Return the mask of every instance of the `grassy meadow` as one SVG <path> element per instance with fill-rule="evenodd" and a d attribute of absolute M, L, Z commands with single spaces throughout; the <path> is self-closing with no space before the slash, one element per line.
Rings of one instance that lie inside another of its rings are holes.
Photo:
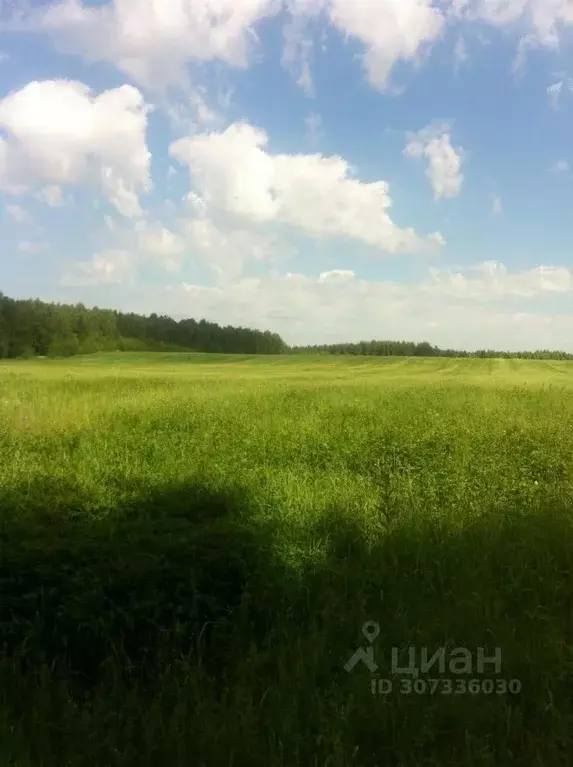
<path fill-rule="evenodd" d="M 4 361 L 0 363 L 0 766 L 269 767 L 403 767 L 448 765 L 548 767 L 571 765 L 573 747 L 573 363 L 511 360 L 208 355 L 111 353 L 61 360 Z M 474 660 L 472 670 L 419 673 L 418 691 L 403 689 L 409 649 L 419 653 L 466 648 Z M 346 662 L 359 647 L 372 647 L 378 668 L 374 674 L 363 662 L 345 671 Z M 477 647 L 488 657 L 501 653 L 501 669 L 476 670 Z M 511 689 L 491 691 L 488 681 L 518 680 Z M 379 634 L 370 642 L 361 630 L 368 621 L 378 624 Z M 391 680 L 393 690 L 379 695 L 377 679 Z M 400 669 L 392 668 L 391 648 L 398 648 Z"/>

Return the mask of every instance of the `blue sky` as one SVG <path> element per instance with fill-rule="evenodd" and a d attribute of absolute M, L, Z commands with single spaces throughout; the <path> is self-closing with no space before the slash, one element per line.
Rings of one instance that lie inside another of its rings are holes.
<path fill-rule="evenodd" d="M 278 331 L 289 343 L 318 343 L 376 338 L 423 340 L 459 348 L 573 348 L 573 194 L 572 157 L 573 72 L 569 73 L 573 8 L 567 0 L 183 0 L 67 1 L 0 5 L 0 177 L 2 244 L 0 290 L 9 295 L 193 317 Z"/>

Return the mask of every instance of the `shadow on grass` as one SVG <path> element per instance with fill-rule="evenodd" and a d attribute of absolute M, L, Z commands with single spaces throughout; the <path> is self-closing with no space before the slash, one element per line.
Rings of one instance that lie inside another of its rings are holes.
<path fill-rule="evenodd" d="M 73 681 L 77 694 L 103 680 L 107 663 L 127 681 L 149 681 L 162 665 L 195 649 L 200 634 L 207 645 L 215 625 L 225 629 L 226 621 L 241 602 L 247 583 L 259 569 L 258 561 L 265 550 L 260 531 L 256 533 L 245 524 L 245 499 L 240 492 L 218 493 L 198 484 L 171 487 L 134 501 L 123 508 L 84 510 L 91 505 L 80 487 L 61 481 L 47 482 L 35 487 L 24 514 L 19 513 L 22 495 L 18 490 L 0 501 L 3 512 L 1 527 L 0 588 L 5 600 L 4 618 L 0 624 L 1 647 L 5 656 L 18 657 L 23 671 L 47 663 L 58 674 Z"/>
<path fill-rule="evenodd" d="M 539 515 L 524 511 L 485 517 L 464 526 L 399 523 L 371 537 L 344 508 L 332 509 L 318 525 L 304 531 L 258 517 L 245 491 L 214 492 L 206 486 L 190 485 L 157 489 L 116 510 L 95 509 L 80 487 L 55 480 L 35 489 L 22 512 L 26 488 L 0 497 L 0 590 L 4 604 L 0 626 L 2 662 L 1 748 L 20 765 L 159 764 L 236 765 L 488 765 L 567 765 L 573 748 L 573 536 L 569 509 L 552 508 Z M 404 666 L 412 646 L 419 666 L 421 650 L 465 648 L 472 654 L 473 670 L 465 675 L 430 672 L 425 676 L 442 678 L 436 694 L 403 692 L 403 675 L 393 673 L 390 660 L 394 646 Z M 490 678 L 518 679 L 520 693 L 444 693 L 446 680 Z M 376 621 L 380 632 L 372 646 L 378 668 L 374 674 L 360 663 L 349 673 L 343 667 L 358 646 L 369 646 L 361 632 L 366 621 Z M 490 657 L 499 648 L 503 665 L 497 678 L 490 667 L 481 677 L 475 667 L 478 646 Z M 392 679 L 391 694 L 372 695 L 372 679 Z"/>

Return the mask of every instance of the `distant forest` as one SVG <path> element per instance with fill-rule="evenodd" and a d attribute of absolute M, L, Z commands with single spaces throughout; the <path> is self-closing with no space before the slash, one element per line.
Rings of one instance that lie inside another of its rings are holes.
<path fill-rule="evenodd" d="M 205 320 L 185 319 L 178 321 L 168 316 L 153 314 L 147 316 L 97 308 L 87 308 L 82 304 L 69 305 L 43 302 L 39 300 L 18 300 L 9 298 L 0 292 L 0 358 L 28 358 L 38 356 L 66 357 L 103 351 L 184 351 L 251 354 L 297 354 L 456 357 L 546 359 L 573 359 L 573 354 L 560 351 L 542 350 L 531 352 L 503 352 L 492 350 L 469 352 L 450 349 L 441 349 L 426 342 L 417 343 L 402 341 L 367 341 L 326 345 L 289 347 L 277 333 L 240 327 L 222 326 Z"/>
<path fill-rule="evenodd" d="M 418 343 L 403 341 L 381 341 L 374 340 L 355 343 L 343 343 L 327 345 L 303 346 L 297 346 L 289 349 L 289 353 L 306 354 L 402 356 L 485 358 L 506 358 L 572 360 L 573 354 L 562 351 L 544 350 L 512 352 L 487 349 L 470 352 L 451 349 L 442 349 L 425 341 Z"/>
<path fill-rule="evenodd" d="M 69 305 L 42 302 L 38 300 L 15 300 L 0 294 L 0 358 L 44 356 L 68 356 L 106 351 L 185 351 L 260 354 L 280 354 L 288 348 L 279 334 L 239 327 L 224 327 L 203 320 L 185 319 L 178 322 L 171 317 L 154 314 L 148 316 L 96 308 L 86 308 L 83 304 Z"/>

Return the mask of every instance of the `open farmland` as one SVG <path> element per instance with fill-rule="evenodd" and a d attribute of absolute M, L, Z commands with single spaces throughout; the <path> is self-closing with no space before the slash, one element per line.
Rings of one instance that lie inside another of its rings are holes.
<path fill-rule="evenodd" d="M 310 766 L 445 765 L 551 767 L 570 764 L 573 739 L 573 363 L 509 360 L 139 354 L 115 353 L 60 360 L 0 362 L 0 676 L 0 764 L 21 767 L 100 765 Z M 391 649 L 399 648 L 399 668 L 407 667 L 409 646 L 417 657 L 446 648 L 446 670 L 421 673 L 417 692 L 402 683 L 412 677 L 392 670 Z M 361 662 L 348 672 L 343 668 L 356 649 L 370 644 L 361 631 L 366 622 L 378 623 L 379 632 L 371 644 L 378 669 L 373 673 Z M 498 648 L 502 668 L 476 671 L 477 647 L 491 658 Z M 471 652 L 471 670 L 448 667 L 454 647 Z M 372 680 L 393 680 L 391 692 L 373 695 Z M 499 681 L 518 681 L 500 693 Z"/>

